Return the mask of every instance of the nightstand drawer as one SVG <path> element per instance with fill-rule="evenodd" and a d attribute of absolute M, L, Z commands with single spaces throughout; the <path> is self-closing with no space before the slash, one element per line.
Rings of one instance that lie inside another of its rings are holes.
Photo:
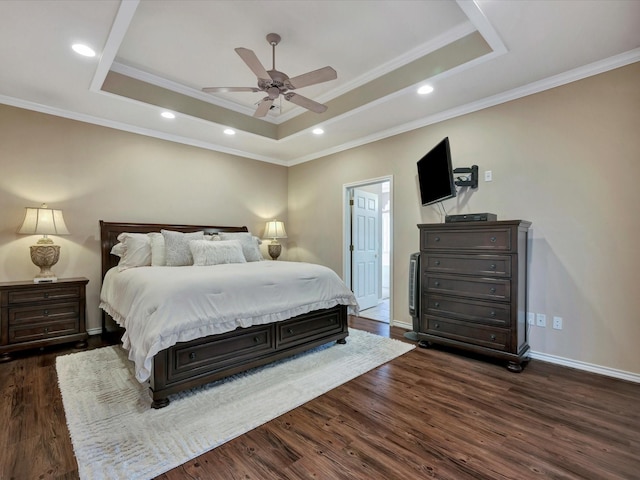
<path fill-rule="evenodd" d="M 78 319 L 80 314 L 78 302 L 70 302 L 66 303 L 58 303 L 44 304 L 35 306 L 10 308 L 8 311 L 8 321 L 10 327 L 28 324 L 47 322 L 51 322 L 69 319 L 73 320 Z"/>
<path fill-rule="evenodd" d="M 53 288 L 49 287 L 35 287 L 23 290 L 16 290 L 8 292 L 8 301 L 9 305 L 25 303 L 31 303 L 43 301 L 52 301 L 70 299 L 74 299 L 80 297 L 80 287 L 76 286 L 62 286 Z"/>
<path fill-rule="evenodd" d="M 61 321 L 36 324 L 31 323 L 18 327 L 9 327 L 9 343 L 19 343 L 50 338 L 51 337 L 59 337 L 65 335 L 71 335 L 79 332 L 78 319 L 70 319 Z"/>

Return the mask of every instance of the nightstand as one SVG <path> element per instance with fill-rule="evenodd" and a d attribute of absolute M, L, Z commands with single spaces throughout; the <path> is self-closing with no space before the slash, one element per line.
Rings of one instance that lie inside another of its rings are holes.
<path fill-rule="evenodd" d="M 85 348 L 88 336 L 85 323 L 86 307 L 86 286 L 89 280 L 82 277 L 61 279 L 56 282 L 35 284 L 31 281 L 11 282 L 0 282 L 0 362 L 11 360 L 11 352 L 70 342 L 77 342 L 76 348 Z"/>

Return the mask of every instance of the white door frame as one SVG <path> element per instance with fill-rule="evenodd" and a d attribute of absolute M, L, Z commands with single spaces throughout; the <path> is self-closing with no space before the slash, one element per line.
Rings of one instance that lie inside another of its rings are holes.
<path fill-rule="evenodd" d="M 386 176 L 344 184 L 343 185 L 343 278 L 345 283 L 350 286 L 351 284 L 351 254 L 350 250 L 351 234 L 351 218 L 350 197 L 349 193 L 351 189 L 379 183 L 389 182 L 390 188 L 389 197 L 391 200 L 390 204 L 389 221 L 390 243 L 389 290 L 389 303 L 390 311 L 389 326 L 394 323 L 393 314 L 394 291 L 393 286 L 394 251 L 393 244 L 393 218 L 394 206 L 393 183 L 393 175 Z"/>

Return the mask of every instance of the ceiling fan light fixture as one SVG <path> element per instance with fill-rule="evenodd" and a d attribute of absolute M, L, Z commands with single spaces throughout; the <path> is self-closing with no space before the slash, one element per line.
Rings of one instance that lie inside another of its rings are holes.
<path fill-rule="evenodd" d="M 96 56 L 96 52 L 88 46 L 83 44 L 72 44 L 72 49 L 77 53 L 83 56 L 89 57 L 93 57 Z"/>
<path fill-rule="evenodd" d="M 434 90 L 434 88 L 430 85 L 427 84 L 422 86 L 417 90 L 418 94 L 423 95 L 429 94 L 433 92 Z"/>

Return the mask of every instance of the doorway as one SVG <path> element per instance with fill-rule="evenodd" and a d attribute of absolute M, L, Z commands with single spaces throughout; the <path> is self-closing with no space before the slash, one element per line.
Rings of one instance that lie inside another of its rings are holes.
<path fill-rule="evenodd" d="M 386 323 L 391 323 L 392 301 L 391 297 L 392 261 L 392 176 L 344 185 L 345 226 L 344 231 L 344 279 L 354 292 L 360 306 L 360 316 Z"/>

